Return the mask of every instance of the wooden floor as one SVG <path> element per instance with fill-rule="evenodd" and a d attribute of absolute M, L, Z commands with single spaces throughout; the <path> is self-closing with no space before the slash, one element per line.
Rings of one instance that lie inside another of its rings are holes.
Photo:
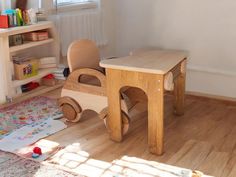
<path fill-rule="evenodd" d="M 210 99 L 191 96 L 187 96 L 186 103 L 186 111 L 184 116 L 179 117 L 172 115 L 172 96 L 165 96 L 165 152 L 163 156 L 156 156 L 149 153 L 147 145 L 147 112 L 145 103 L 138 105 L 132 112 L 131 127 L 129 132 L 125 137 L 123 143 L 115 143 L 109 140 L 109 137 L 102 121 L 98 118 L 96 114 L 90 111 L 85 112 L 80 123 L 75 124 L 63 131 L 49 137 L 48 140 L 59 142 L 62 145 L 68 145 L 74 143 L 80 143 L 81 149 L 89 153 L 92 158 L 108 162 L 118 159 L 125 155 L 149 160 L 156 161 L 202 171 L 206 174 L 218 177 L 236 177 L 236 103 L 219 101 Z M 56 98 L 60 95 L 60 89 L 45 95 Z"/>

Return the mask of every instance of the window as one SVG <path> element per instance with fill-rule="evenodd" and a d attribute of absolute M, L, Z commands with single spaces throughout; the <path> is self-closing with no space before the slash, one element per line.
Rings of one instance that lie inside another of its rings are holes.
<path fill-rule="evenodd" d="M 87 4 L 95 2 L 96 1 L 90 0 L 56 0 L 56 4 L 59 6 L 69 5 L 82 4 Z"/>
<path fill-rule="evenodd" d="M 78 10 L 78 8 L 83 9 L 97 8 L 98 6 L 98 1 L 100 0 L 54 0 L 55 6 L 58 12 L 66 12 L 76 10 Z"/>

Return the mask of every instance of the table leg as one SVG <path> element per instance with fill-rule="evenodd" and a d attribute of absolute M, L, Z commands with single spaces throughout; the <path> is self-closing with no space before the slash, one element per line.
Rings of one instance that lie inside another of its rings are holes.
<path fill-rule="evenodd" d="M 154 88 L 147 93 L 148 97 L 148 140 L 149 148 L 150 152 L 154 154 L 161 155 L 163 154 L 163 143 L 164 129 L 163 131 L 164 125 L 164 91 L 163 84 L 160 84 L 160 86 L 158 86 L 155 88 Z"/>
<path fill-rule="evenodd" d="M 175 80 L 174 93 L 174 112 L 175 114 L 180 116 L 184 114 L 184 110 L 185 96 L 185 85 L 186 75 L 185 73 L 181 73 Z"/>
<path fill-rule="evenodd" d="M 111 73 L 108 69 L 106 74 L 107 82 L 107 87 L 108 107 L 108 121 L 107 119 L 108 125 L 108 129 L 110 136 L 111 140 L 118 142 L 121 142 L 123 137 L 122 136 L 122 127 L 121 110 L 120 93 L 119 80 L 118 76 L 111 71 Z"/>

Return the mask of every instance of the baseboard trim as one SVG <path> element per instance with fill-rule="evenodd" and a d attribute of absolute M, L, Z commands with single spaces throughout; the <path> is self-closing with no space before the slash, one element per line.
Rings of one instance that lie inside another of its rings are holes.
<path fill-rule="evenodd" d="M 202 72 L 208 73 L 211 74 L 215 74 L 227 76 L 236 77 L 236 72 L 229 71 L 217 69 L 204 67 L 202 66 L 192 65 L 188 65 L 187 68 L 189 71 Z"/>
<path fill-rule="evenodd" d="M 236 98 L 227 97 L 225 96 L 221 96 L 209 94 L 197 92 L 190 91 L 186 91 L 186 94 L 189 95 L 200 97 L 210 98 L 211 99 L 223 101 L 234 102 L 236 103 Z"/>

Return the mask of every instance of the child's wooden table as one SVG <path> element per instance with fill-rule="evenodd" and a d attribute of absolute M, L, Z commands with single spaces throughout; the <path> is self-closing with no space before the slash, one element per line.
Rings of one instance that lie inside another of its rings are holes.
<path fill-rule="evenodd" d="M 150 51 L 135 55 L 116 59 L 104 60 L 100 62 L 100 66 L 106 68 L 107 90 L 109 110 L 108 126 L 111 139 L 117 142 L 121 142 L 123 137 L 122 134 L 122 128 L 120 104 L 120 89 L 126 86 L 136 87 L 141 89 L 146 93 L 148 100 L 148 143 L 150 152 L 159 155 L 163 154 L 163 146 L 164 106 L 165 76 L 170 73 L 173 74 L 174 88 L 174 95 L 175 99 L 174 104 L 174 110 L 177 115 L 183 115 L 184 111 L 185 80 L 186 76 L 186 63 L 187 55 L 184 51 L 157 50 L 153 51 Z"/>

